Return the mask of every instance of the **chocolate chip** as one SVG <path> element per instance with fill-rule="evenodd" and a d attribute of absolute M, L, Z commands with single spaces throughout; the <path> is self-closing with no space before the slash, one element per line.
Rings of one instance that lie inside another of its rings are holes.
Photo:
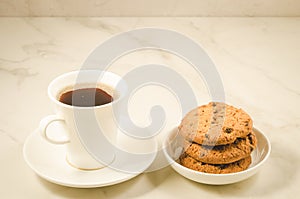
<path fill-rule="evenodd" d="M 243 138 L 237 138 L 234 142 L 234 144 L 237 144 L 243 140 Z"/>
<path fill-rule="evenodd" d="M 251 134 L 249 134 L 248 137 L 251 144 L 253 145 L 253 139 Z"/>
<path fill-rule="evenodd" d="M 233 143 L 234 144 L 238 144 L 239 142 L 237 138 Z"/>
<path fill-rule="evenodd" d="M 209 139 L 209 135 L 207 134 L 205 134 L 205 138 Z"/>
<path fill-rule="evenodd" d="M 227 128 L 226 127 L 225 132 L 229 134 L 230 133 L 234 130 L 231 128 Z"/>

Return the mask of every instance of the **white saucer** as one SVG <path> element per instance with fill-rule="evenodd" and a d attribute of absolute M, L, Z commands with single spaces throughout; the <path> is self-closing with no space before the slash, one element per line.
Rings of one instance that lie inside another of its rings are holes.
<path fill-rule="evenodd" d="M 24 159 L 33 171 L 41 177 L 53 183 L 69 187 L 86 188 L 100 187 L 112 185 L 126 181 L 140 174 L 143 170 L 139 170 L 139 173 L 128 173 L 115 170 L 109 167 L 106 167 L 98 170 L 90 171 L 86 171 L 77 169 L 69 165 L 66 160 L 66 151 L 65 145 L 56 145 L 49 143 L 42 138 L 36 130 L 29 136 L 25 142 L 23 150 Z M 125 161 L 117 156 L 114 162 L 118 163 L 118 161 Z M 145 166 L 144 171 L 148 168 Z M 157 147 L 154 143 L 153 147 Z"/>

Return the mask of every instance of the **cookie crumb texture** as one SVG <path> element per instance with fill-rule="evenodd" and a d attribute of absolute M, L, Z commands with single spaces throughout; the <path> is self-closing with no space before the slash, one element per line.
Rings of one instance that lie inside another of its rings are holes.
<path fill-rule="evenodd" d="M 224 145 L 233 143 L 237 138 L 245 138 L 248 134 L 252 132 L 252 120 L 246 112 L 241 109 L 236 108 L 232 106 L 221 103 L 211 102 L 211 103 L 196 108 L 189 112 L 183 119 L 179 127 L 178 128 L 181 135 L 191 142 L 194 142 L 199 144 L 215 146 L 213 145 Z"/>
<path fill-rule="evenodd" d="M 184 141 L 184 150 L 179 159 L 180 164 L 186 167 L 200 172 L 220 174 L 231 173 L 242 171 L 248 168 L 251 163 L 251 152 L 256 148 L 257 144 L 256 136 L 252 130 L 253 128 L 253 123 L 251 118 L 245 111 L 223 103 L 212 102 L 210 103 L 196 108 L 189 112 L 183 119 L 179 127 L 179 134 Z"/>
<path fill-rule="evenodd" d="M 228 164 L 211 164 L 205 163 L 198 161 L 191 157 L 186 154 L 183 154 L 180 158 L 180 163 L 184 166 L 191 169 L 201 172 L 217 174 L 224 174 L 238 172 L 242 171 L 248 168 L 251 163 L 251 156 L 249 156 L 245 158 L 235 162 Z"/>
<path fill-rule="evenodd" d="M 196 143 L 191 143 L 187 141 L 186 140 L 185 147 L 185 153 L 195 159 L 202 162 L 212 164 L 226 164 L 238 161 L 239 160 L 245 158 L 250 155 L 252 151 L 256 148 L 256 139 L 255 135 L 252 131 L 246 138 L 237 138 L 234 143 L 225 145 L 210 146 L 206 146 L 200 145 Z"/>

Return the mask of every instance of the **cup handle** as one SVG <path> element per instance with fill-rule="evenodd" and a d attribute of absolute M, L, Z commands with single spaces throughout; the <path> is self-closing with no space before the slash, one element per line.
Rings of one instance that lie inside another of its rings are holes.
<path fill-rule="evenodd" d="M 57 115 L 51 115 L 44 117 L 40 122 L 39 126 L 39 130 L 42 137 L 49 142 L 55 144 L 65 144 L 70 142 L 70 140 L 67 134 L 66 126 L 65 121 L 63 118 Z M 56 139 L 58 140 L 49 137 L 47 134 L 47 130 L 48 126 L 53 122 L 61 122 L 64 127 L 64 132 L 63 132 L 67 138 L 61 139 L 62 140 Z"/>

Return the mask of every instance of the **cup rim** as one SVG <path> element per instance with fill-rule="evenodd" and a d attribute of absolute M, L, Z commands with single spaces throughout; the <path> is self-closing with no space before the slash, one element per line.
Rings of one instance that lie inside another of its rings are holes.
<path fill-rule="evenodd" d="M 66 104 L 59 101 L 56 97 L 52 95 L 51 90 L 55 83 L 59 80 L 65 78 L 65 77 L 70 75 L 77 74 L 80 72 L 95 72 L 99 73 L 108 74 L 117 78 L 120 83 L 124 85 L 126 90 L 127 90 L 127 86 L 125 80 L 120 76 L 112 72 L 108 71 L 93 69 L 86 69 L 82 70 L 78 70 L 72 71 L 65 73 L 62 74 L 53 79 L 48 86 L 48 88 L 47 90 L 49 98 L 58 106 L 70 109 L 86 109 L 84 110 L 93 109 L 99 109 L 105 107 L 110 106 L 118 102 L 122 97 L 123 99 L 124 95 L 122 92 L 119 92 L 119 94 L 118 98 L 113 100 L 113 101 L 102 105 L 92 106 L 86 106 L 88 107 L 80 106 L 75 106 Z M 114 88 L 112 89 L 117 89 L 115 88 Z"/>

